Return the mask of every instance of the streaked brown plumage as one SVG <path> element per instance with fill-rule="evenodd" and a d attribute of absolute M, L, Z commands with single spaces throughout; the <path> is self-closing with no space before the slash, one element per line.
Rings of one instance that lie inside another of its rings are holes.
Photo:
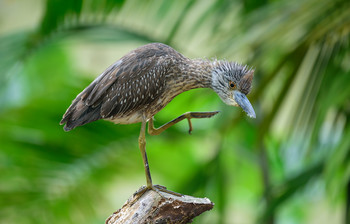
<path fill-rule="evenodd" d="M 98 77 L 74 99 L 71 105 L 67 110 L 60 123 L 65 124 L 64 130 L 68 131 L 74 128 L 100 119 L 104 119 L 123 124 L 142 122 L 141 131 L 139 142 L 145 165 L 148 187 L 152 187 L 145 150 L 145 144 L 144 135 L 146 122 L 150 121 L 149 134 L 158 134 L 182 119 L 188 119 L 191 128 L 190 118 L 212 117 L 216 112 L 187 113 L 172 121 L 158 129 L 153 128 L 153 116 L 162 109 L 176 96 L 185 91 L 196 88 L 212 88 L 226 104 L 242 107 L 250 117 L 255 117 L 255 113 L 246 96 L 250 92 L 253 75 L 253 71 L 247 67 L 234 62 L 201 60 L 192 60 L 185 57 L 169 46 L 159 43 L 152 43 L 133 50 L 112 65 Z"/>

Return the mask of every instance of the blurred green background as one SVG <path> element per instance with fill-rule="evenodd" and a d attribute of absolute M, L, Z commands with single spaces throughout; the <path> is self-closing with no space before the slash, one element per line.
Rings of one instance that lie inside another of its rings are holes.
<path fill-rule="evenodd" d="M 101 223 L 124 203 L 145 181 L 141 156 L 137 144 L 140 124 L 117 125 L 104 121 L 98 121 L 65 133 L 59 123 L 64 112 L 76 95 L 106 68 L 132 49 L 150 42 L 161 42 L 169 45 L 190 58 L 216 58 L 247 63 L 256 69 L 252 91 L 249 96 L 257 115 L 255 120 L 248 118 L 241 109 L 225 105 L 212 90 L 204 89 L 191 90 L 178 96 L 156 116 L 156 127 L 188 111 L 206 111 L 218 110 L 222 112 L 211 119 L 193 120 L 194 132 L 188 136 L 187 121 L 179 123 L 158 136 L 147 136 L 148 155 L 154 183 L 164 185 L 175 191 L 200 197 L 209 197 L 215 204 L 214 209 L 195 219 L 194 223 L 225 223 L 232 224 L 268 223 L 296 224 L 303 223 L 334 224 L 350 223 L 350 49 L 349 41 L 350 25 L 350 2 L 346 0 L 233 0 L 215 0 L 211 1 L 187 0 L 169 1 L 163 0 L 147 1 L 127 0 L 0 0 L 0 223 Z"/>

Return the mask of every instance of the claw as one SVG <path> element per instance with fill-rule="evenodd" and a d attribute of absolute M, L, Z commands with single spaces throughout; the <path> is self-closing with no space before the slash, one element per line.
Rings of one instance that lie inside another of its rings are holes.
<path fill-rule="evenodd" d="M 170 194 L 176 196 L 181 197 L 184 195 L 182 194 L 168 190 L 165 186 L 157 185 L 153 185 L 151 186 L 142 186 L 138 191 L 133 194 L 133 201 L 135 201 L 141 197 L 142 197 L 143 194 L 150 190 L 152 190 L 156 192 L 162 197 L 165 197 L 159 192 L 162 192 Z"/>
<path fill-rule="evenodd" d="M 212 112 L 188 112 L 183 115 L 185 117 L 188 119 L 189 127 L 189 134 L 191 134 L 193 129 L 192 126 L 191 119 L 194 118 L 209 118 L 215 115 L 221 111 L 214 111 Z"/>
<path fill-rule="evenodd" d="M 191 118 L 186 118 L 188 119 L 189 129 L 189 133 L 191 136 L 193 128 L 192 127 Z"/>
<path fill-rule="evenodd" d="M 174 195 L 175 196 L 182 197 L 183 195 L 183 194 L 168 190 L 165 186 L 157 185 L 153 185 L 152 187 L 152 191 L 153 190 L 159 193 L 160 195 L 161 196 L 162 196 L 159 192 L 159 191 L 162 192 Z"/>

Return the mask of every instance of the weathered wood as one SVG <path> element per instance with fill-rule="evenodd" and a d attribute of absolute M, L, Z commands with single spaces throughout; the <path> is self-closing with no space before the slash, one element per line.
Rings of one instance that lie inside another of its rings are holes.
<path fill-rule="evenodd" d="M 156 223 L 179 223 L 183 224 L 192 222 L 192 219 L 206 211 L 212 209 L 214 205 L 208 198 L 198 198 L 186 195 L 178 196 L 168 193 L 162 191 L 148 190 L 141 196 L 137 192 L 140 192 L 144 188 L 140 188 L 134 195 L 132 195 L 122 207 L 114 213 L 106 220 L 106 224 L 118 224 L 123 223 L 127 224 Z"/>

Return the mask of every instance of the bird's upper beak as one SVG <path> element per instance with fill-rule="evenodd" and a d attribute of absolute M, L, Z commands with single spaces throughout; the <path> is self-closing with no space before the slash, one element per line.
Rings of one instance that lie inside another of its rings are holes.
<path fill-rule="evenodd" d="M 233 96 L 234 94 L 234 99 L 237 104 L 246 112 L 248 116 L 252 118 L 256 118 L 256 115 L 254 110 L 250 102 L 246 96 L 246 95 L 237 90 L 235 90 Z"/>

